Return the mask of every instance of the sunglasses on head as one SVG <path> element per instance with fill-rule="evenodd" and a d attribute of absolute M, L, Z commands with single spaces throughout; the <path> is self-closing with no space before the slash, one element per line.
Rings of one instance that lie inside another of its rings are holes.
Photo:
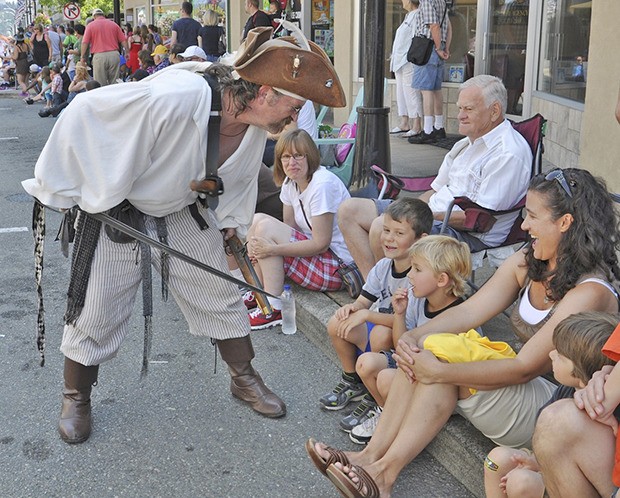
<path fill-rule="evenodd" d="M 561 169 L 551 170 L 545 177 L 545 180 L 550 181 L 556 180 L 560 185 L 565 193 L 572 198 L 573 194 L 571 188 L 571 184 L 573 187 L 577 184 L 573 181 L 568 182 L 565 177 Z"/>

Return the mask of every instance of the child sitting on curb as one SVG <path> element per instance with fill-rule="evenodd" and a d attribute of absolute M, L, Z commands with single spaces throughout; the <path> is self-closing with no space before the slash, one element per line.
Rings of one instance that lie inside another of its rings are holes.
<path fill-rule="evenodd" d="M 407 330 L 420 326 L 447 309 L 462 303 L 466 281 L 471 272 L 471 256 L 467 245 L 447 236 L 433 235 L 418 240 L 409 251 L 411 268 L 408 276 L 412 291 L 405 288 L 396 289 L 392 298 L 394 317 L 394 325 L 392 330 L 391 347 L 396 344 L 401 335 Z M 396 364 L 392 356 L 393 350 L 386 349 L 380 352 L 367 352 L 360 356 L 356 365 L 356 371 L 379 407 L 383 406 L 392 378 L 396 371 Z M 349 439 L 359 444 L 366 444 L 374 432 L 381 411 L 380 407 L 375 416 L 367 418 L 351 430 Z"/>
<path fill-rule="evenodd" d="M 560 399 L 572 397 L 576 388 L 584 388 L 593 374 L 604 366 L 615 363 L 604 356 L 601 350 L 620 320 L 620 315 L 598 312 L 582 312 L 567 317 L 558 324 L 553 334 L 553 344 L 555 349 L 549 353 L 552 363 L 554 377 L 561 385 L 557 388 L 552 397 L 541 409 Z M 528 449 L 514 449 L 500 446 L 493 449 L 485 459 L 484 467 L 486 497 L 490 498 L 513 497 L 544 497 L 545 487 L 535 455 Z"/>
<path fill-rule="evenodd" d="M 409 249 L 414 242 L 428 233 L 432 227 L 433 215 L 428 205 L 419 199 L 401 198 L 390 205 L 386 211 L 381 238 L 385 258 L 381 259 L 370 271 L 361 293 L 357 300 L 338 309 L 327 325 L 327 331 L 342 366 L 342 379 L 333 390 L 320 398 L 320 403 L 323 408 L 329 410 L 342 410 L 352 401 L 364 398 L 358 409 L 341 421 L 341 428 L 348 432 L 351 428 L 365 420 L 375 407 L 374 399 L 366 395 L 367 390 L 355 370 L 356 358 L 365 351 L 388 349 L 392 346 L 391 331 L 393 319 L 391 301 L 392 295 L 401 287 L 407 287 L 407 274 L 410 269 Z"/>

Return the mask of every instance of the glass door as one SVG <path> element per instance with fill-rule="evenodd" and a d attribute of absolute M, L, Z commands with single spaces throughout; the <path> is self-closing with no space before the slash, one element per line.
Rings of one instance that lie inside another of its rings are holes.
<path fill-rule="evenodd" d="M 516 116 L 522 116 L 524 107 L 523 97 L 526 68 L 526 56 L 528 36 L 528 24 L 530 12 L 530 0 L 487 0 L 485 9 L 478 12 L 489 12 L 488 19 L 478 19 L 483 24 L 478 28 L 483 35 L 479 52 L 483 55 L 475 73 L 479 74 L 489 74 L 499 77 L 503 81 L 508 93 L 507 113 Z"/>

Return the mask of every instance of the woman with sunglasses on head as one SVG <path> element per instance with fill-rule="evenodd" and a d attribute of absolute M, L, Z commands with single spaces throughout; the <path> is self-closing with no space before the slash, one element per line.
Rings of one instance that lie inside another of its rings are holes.
<path fill-rule="evenodd" d="M 362 452 L 343 453 L 310 440 L 306 447 L 316 465 L 341 489 L 361 488 L 360 496 L 389 496 L 400 471 L 429 444 L 455 411 L 465 417 L 479 430 L 497 444 L 517 448 L 530 447 L 538 410 L 550 399 L 555 386 L 540 375 L 551 372 L 552 333 L 555 327 L 563 318 L 581 311 L 618 312 L 618 295 L 611 283 L 620 279 L 620 271 L 616 253 L 620 240 L 619 228 L 612 201 L 604 183 L 585 170 L 567 169 L 535 176 L 530 182 L 522 227 L 533 238 L 530 244 L 507 259 L 483 287 L 463 303 L 442 313 L 422 326 L 404 333 L 397 346 L 398 371 L 392 382 L 384 409 L 368 445 Z M 446 332 L 456 334 L 480 326 L 510 306 L 517 299 L 511 318 L 512 329 L 524 345 L 515 357 L 498 360 L 476 361 L 461 359 L 453 363 L 442 362 L 425 347 L 435 340 L 432 335 Z M 399 320 L 397 314 L 394 327 L 404 327 L 404 319 Z M 609 496 L 612 490 L 600 489 L 600 494 Z"/>
<path fill-rule="evenodd" d="M 274 182 L 281 187 L 280 198 L 283 204 L 283 222 L 263 213 L 256 213 L 247 237 L 249 255 L 255 263 L 255 268 L 267 292 L 276 296 L 282 294 L 284 279 L 288 276 L 291 280 L 308 289 L 321 291 L 342 289 L 342 280 L 336 272 L 339 265 L 338 257 L 348 263 L 352 260 L 337 224 L 336 213 L 341 202 L 351 196 L 339 178 L 319 164 L 320 156 L 317 146 L 306 131 L 297 129 L 285 133 L 279 138 L 275 148 Z M 267 328 L 281 323 L 281 304 L 278 299 L 268 298 L 274 313 L 264 316 L 259 307 L 249 313 L 252 329 Z M 247 292 L 243 299 L 249 310 L 256 305 L 254 296 Z"/>

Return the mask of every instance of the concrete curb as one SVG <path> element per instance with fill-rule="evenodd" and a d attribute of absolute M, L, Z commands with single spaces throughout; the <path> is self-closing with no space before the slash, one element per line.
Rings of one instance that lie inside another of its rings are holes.
<path fill-rule="evenodd" d="M 483 461 L 486 454 L 494 447 L 493 443 L 479 432 L 466 420 L 455 414 L 426 450 L 473 494 L 481 497 L 485 496 L 483 474 Z M 311 291 L 294 285 L 294 293 L 296 298 L 297 316 L 298 327 L 308 338 L 315 345 L 334 363 L 338 365 L 338 360 L 326 332 L 326 323 L 340 305 L 331 297 L 325 293 Z M 342 291 L 342 300 L 349 299 Z"/>

